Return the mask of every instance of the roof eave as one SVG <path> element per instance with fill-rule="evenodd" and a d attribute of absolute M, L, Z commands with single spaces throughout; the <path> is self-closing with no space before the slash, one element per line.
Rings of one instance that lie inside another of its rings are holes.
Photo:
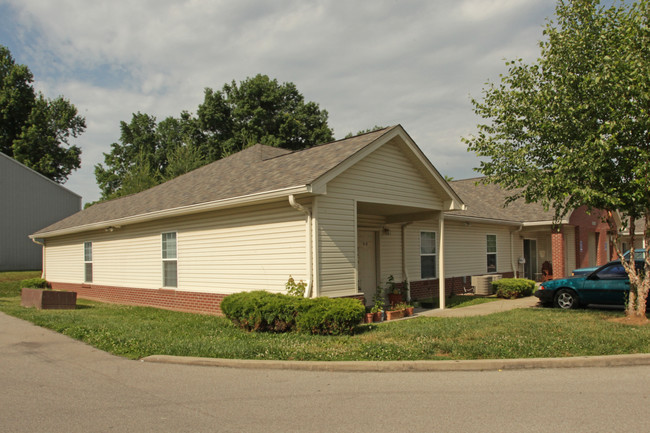
<path fill-rule="evenodd" d="M 192 205 L 157 211 L 122 218 L 118 218 L 89 224 L 45 232 L 37 232 L 28 236 L 32 239 L 42 239 L 85 232 L 95 230 L 104 230 L 113 227 L 118 227 L 157 220 L 163 218 L 168 218 L 204 212 L 231 207 L 239 206 L 281 198 L 286 196 L 311 192 L 311 187 L 308 185 L 302 185 L 270 191 Z"/>
<path fill-rule="evenodd" d="M 502 220 L 491 218 L 479 217 L 463 215 L 453 214 L 446 214 L 445 217 L 446 220 L 451 220 L 471 222 L 491 224 L 496 224 L 514 226 L 521 226 L 522 222 L 518 221 L 514 221 Z"/>

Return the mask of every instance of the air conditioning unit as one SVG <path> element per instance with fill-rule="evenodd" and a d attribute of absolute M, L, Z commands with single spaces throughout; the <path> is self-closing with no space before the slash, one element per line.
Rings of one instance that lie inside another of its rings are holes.
<path fill-rule="evenodd" d="M 498 274 L 490 274 L 486 275 L 471 276 L 471 283 L 474 288 L 474 293 L 477 295 L 489 295 L 493 294 L 492 287 L 492 282 L 502 278 L 502 275 Z"/>

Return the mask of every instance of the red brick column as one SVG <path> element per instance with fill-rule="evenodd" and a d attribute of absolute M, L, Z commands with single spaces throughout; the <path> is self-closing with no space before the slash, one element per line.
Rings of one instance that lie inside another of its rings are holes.
<path fill-rule="evenodd" d="M 562 278 L 566 277 L 565 260 L 565 249 L 564 234 L 562 229 L 553 229 L 551 234 L 552 254 L 553 278 L 555 279 Z"/>

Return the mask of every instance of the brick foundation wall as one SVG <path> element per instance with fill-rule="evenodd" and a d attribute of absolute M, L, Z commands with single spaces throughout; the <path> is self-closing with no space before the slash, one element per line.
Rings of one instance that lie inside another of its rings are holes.
<path fill-rule="evenodd" d="M 170 310 L 206 314 L 221 315 L 220 303 L 227 295 L 221 294 L 194 292 L 188 292 L 166 289 L 144 289 L 86 284 L 75 284 L 51 282 L 52 288 L 56 290 L 66 290 L 76 292 L 79 298 L 126 305 L 148 306 Z"/>
<path fill-rule="evenodd" d="M 179 291 L 168 289 L 144 289 L 87 284 L 77 284 L 50 282 L 52 289 L 72 291 L 76 292 L 78 298 L 125 305 L 146 306 L 176 311 L 205 314 L 222 315 L 220 307 L 221 301 L 228 295 L 224 294 Z M 365 297 L 361 294 L 347 297 L 363 302 Z"/>

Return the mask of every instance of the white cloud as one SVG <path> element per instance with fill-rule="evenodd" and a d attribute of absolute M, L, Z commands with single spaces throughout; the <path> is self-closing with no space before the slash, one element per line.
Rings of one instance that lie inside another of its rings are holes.
<path fill-rule="evenodd" d="M 130 121 L 131 113 L 139 111 L 163 117 L 197 109 L 205 87 L 220 88 L 224 83 L 263 73 L 282 81 L 293 81 L 306 98 L 327 109 L 337 137 L 376 125 L 402 124 L 442 173 L 458 178 L 471 175 L 477 159 L 467 153 L 459 138 L 473 131 L 478 120 L 473 115 L 468 95 L 479 96 L 484 82 L 504 71 L 503 58 L 535 58 L 544 18 L 553 13 L 553 4 L 545 0 L 467 0 L 409 1 L 377 0 L 372 2 L 279 0 L 271 2 L 247 0 L 199 1 L 154 0 L 97 2 L 78 0 L 9 0 L 17 14 L 11 24 L 14 34 L 37 34 L 36 40 L 19 47 L 25 56 L 18 60 L 38 72 L 35 79 L 48 96 L 63 94 L 87 117 L 88 130 L 78 141 L 83 150 L 83 169 L 73 175 L 67 185 L 90 201 L 98 197 L 92 168 L 119 138 L 119 120 Z"/>

